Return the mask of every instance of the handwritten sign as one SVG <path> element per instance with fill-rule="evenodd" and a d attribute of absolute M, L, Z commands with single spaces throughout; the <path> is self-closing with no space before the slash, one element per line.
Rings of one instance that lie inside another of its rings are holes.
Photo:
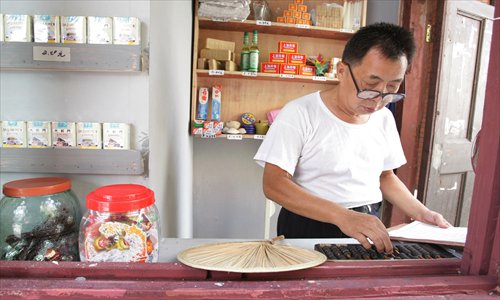
<path fill-rule="evenodd" d="M 267 26 L 271 26 L 272 24 L 272 22 L 270 21 L 261 20 L 257 20 L 256 23 L 256 25 Z"/>
<path fill-rule="evenodd" d="M 65 62 L 71 62 L 70 47 L 59 47 L 39 46 L 33 46 L 33 61 L 42 61 Z"/>
<path fill-rule="evenodd" d="M 224 70 L 209 70 L 209 73 L 207 73 L 211 76 L 223 76 L 224 74 Z"/>
<path fill-rule="evenodd" d="M 292 74 L 280 74 L 280 78 L 283 78 L 292 79 L 296 77 Z"/>
<path fill-rule="evenodd" d="M 263 140 L 265 137 L 265 135 L 259 135 L 255 134 L 253 138 L 259 140 Z"/>
<path fill-rule="evenodd" d="M 310 25 L 306 24 L 296 24 L 296 26 L 295 24 L 296 28 L 300 28 L 309 29 L 310 27 Z"/>
<path fill-rule="evenodd" d="M 246 72 L 242 72 L 242 76 L 246 76 L 255 77 L 257 76 L 257 72 L 252 72 L 244 71 Z"/>
<path fill-rule="evenodd" d="M 242 140 L 243 136 L 238 134 L 228 134 L 227 137 L 228 140 Z"/>
<path fill-rule="evenodd" d="M 327 81 L 327 78 L 323 76 L 313 76 L 313 81 Z"/>

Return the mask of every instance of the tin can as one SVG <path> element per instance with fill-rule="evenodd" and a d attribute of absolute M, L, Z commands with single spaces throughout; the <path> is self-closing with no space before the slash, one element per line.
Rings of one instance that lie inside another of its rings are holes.
<path fill-rule="evenodd" d="M 81 222 L 79 244 L 81 261 L 102 262 L 157 262 L 159 254 L 159 229 L 158 212 L 155 205 L 154 192 L 146 187 L 135 184 L 117 184 L 97 188 L 88 195 L 86 201 L 87 210 Z"/>

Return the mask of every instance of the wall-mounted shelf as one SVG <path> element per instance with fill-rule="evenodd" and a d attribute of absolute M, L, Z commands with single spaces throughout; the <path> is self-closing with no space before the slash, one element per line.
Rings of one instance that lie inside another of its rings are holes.
<path fill-rule="evenodd" d="M 39 148 L 35 149 L 31 148 L 0 148 L 0 172 L 54 173 L 79 174 L 132 175 L 140 175 L 144 173 L 144 160 L 140 152 L 136 150 L 93 150 L 77 149 Z"/>
<path fill-rule="evenodd" d="M 278 81 L 291 82 L 314 83 L 321 83 L 338 84 L 338 79 L 332 79 L 324 77 L 305 76 L 301 75 L 295 75 L 287 77 L 287 75 L 281 74 L 256 73 L 257 76 L 248 76 L 244 75 L 244 72 L 236 71 L 224 71 L 224 75 L 210 75 L 210 70 L 204 70 L 198 69 L 196 72 L 198 77 L 209 77 L 227 79 L 233 79 L 256 80 L 263 80 L 270 81 L 268 80 Z"/>
<path fill-rule="evenodd" d="M 0 46 L 0 69 L 5 70 L 34 70 L 87 71 L 137 72 L 142 71 L 142 51 L 140 45 L 108 45 L 86 44 L 66 44 L 44 43 L 6 42 L 2 42 Z M 33 47 L 42 47 L 63 49 L 70 52 L 70 61 L 66 62 L 62 61 L 48 61 L 34 60 L 34 49 L 41 49 Z"/>
<path fill-rule="evenodd" d="M 200 29 L 206 29 L 245 32 L 250 32 L 255 29 L 259 31 L 259 33 L 307 37 L 327 39 L 342 40 L 347 41 L 354 33 L 324 27 L 310 26 L 306 28 L 298 27 L 300 25 L 272 22 L 270 26 L 264 25 L 258 25 L 257 21 L 249 20 L 241 22 L 237 21 L 215 21 L 204 18 L 199 18 L 199 25 Z"/>

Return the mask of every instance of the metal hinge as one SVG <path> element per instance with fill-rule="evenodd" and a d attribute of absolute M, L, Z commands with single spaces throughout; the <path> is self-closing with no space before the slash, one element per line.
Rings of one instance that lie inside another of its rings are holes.
<path fill-rule="evenodd" d="M 432 41 L 432 26 L 431 24 L 427 24 L 426 29 L 425 41 L 428 43 L 431 43 Z"/>

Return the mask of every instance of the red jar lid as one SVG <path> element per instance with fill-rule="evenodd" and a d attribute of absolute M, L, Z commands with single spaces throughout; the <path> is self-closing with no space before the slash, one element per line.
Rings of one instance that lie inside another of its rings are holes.
<path fill-rule="evenodd" d="M 71 189 L 71 180 L 67 178 L 57 177 L 44 177 L 42 178 L 35 178 L 25 179 L 8 182 L 3 185 L 3 194 L 10 197 L 28 197 L 46 195 L 58 193 L 66 191 Z"/>
<path fill-rule="evenodd" d="M 101 187 L 96 189 L 86 196 L 86 207 L 91 210 L 103 212 L 122 212 L 133 211 L 150 206 L 155 203 L 154 192 L 145 186 L 134 184 L 117 184 L 115 185 L 110 185 Z"/>

